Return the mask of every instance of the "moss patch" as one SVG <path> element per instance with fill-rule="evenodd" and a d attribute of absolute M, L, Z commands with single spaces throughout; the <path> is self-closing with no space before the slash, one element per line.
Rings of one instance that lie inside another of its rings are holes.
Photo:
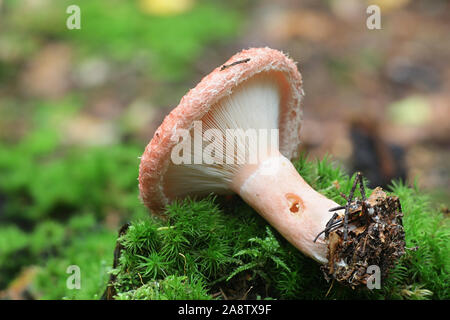
<path fill-rule="evenodd" d="M 324 278 L 317 263 L 307 258 L 285 240 L 250 208 L 237 197 L 230 200 L 212 197 L 199 200 L 188 199 L 168 205 L 166 209 L 167 221 L 152 219 L 136 220 L 119 240 L 123 247 L 118 266 L 113 272 L 117 277 L 114 285 L 119 297 L 147 298 L 154 299 L 170 296 L 170 292 L 159 296 L 149 289 L 151 283 L 168 281 L 177 277 L 188 277 L 182 279 L 195 279 L 195 285 L 204 288 L 211 297 L 233 298 L 320 299 L 344 299 L 348 298 L 389 299 L 449 299 L 449 248 L 450 232 L 448 220 L 430 206 L 428 198 L 417 190 L 395 182 L 392 186 L 392 193 L 398 195 L 403 208 L 407 247 L 419 247 L 416 251 L 408 250 L 382 285 L 380 290 L 353 290 L 334 283 L 332 289 Z M 343 199 L 339 196 L 340 192 L 348 193 L 355 178 L 344 175 L 340 169 L 334 168 L 329 160 L 310 162 L 303 158 L 295 163 L 296 168 L 315 189 L 343 205 Z"/>

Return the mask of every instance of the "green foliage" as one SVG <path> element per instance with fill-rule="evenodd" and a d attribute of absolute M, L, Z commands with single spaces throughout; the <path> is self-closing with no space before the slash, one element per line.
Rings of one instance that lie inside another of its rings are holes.
<path fill-rule="evenodd" d="M 50 156 L 43 160 L 27 151 L 20 144 L 14 147 L 4 148 L 8 152 L 0 153 L 0 188 L 8 197 L 5 210 L 7 216 L 28 220 L 32 220 L 53 217 L 63 211 L 70 213 L 76 211 L 89 211 L 96 212 L 101 216 L 105 214 L 105 210 L 121 208 L 128 210 L 137 208 L 137 204 L 135 200 L 137 196 L 136 181 L 137 170 L 120 170 L 127 165 L 137 168 L 138 164 L 137 154 L 139 154 L 138 150 L 132 147 L 117 146 L 106 148 L 94 148 L 88 152 L 80 150 L 67 150 L 66 158 L 54 157 Z M 105 197 L 106 193 L 110 197 Z"/>
<path fill-rule="evenodd" d="M 6 227 L 1 227 L 0 232 L 0 265 L 4 265 L 7 259 L 6 258 L 9 253 L 19 250 L 25 247 L 28 243 L 28 239 L 26 234 L 18 228 L 14 226 L 8 226 Z"/>
<path fill-rule="evenodd" d="M 34 265 L 39 267 L 38 275 L 31 289 L 34 296 L 46 299 L 60 299 L 64 297 L 83 299 L 93 298 L 101 294 L 108 278 L 107 271 L 111 268 L 112 260 L 112 253 L 115 243 L 115 233 L 93 224 L 94 216 L 86 214 L 71 218 L 66 225 L 50 220 L 44 221 L 36 226 L 32 232 L 26 233 L 14 226 L 0 227 L 0 288 L 5 288 L 11 280 L 19 274 L 25 266 Z M 82 290 L 68 290 L 65 282 L 69 276 L 66 271 L 69 265 L 77 265 L 81 268 L 82 276 Z"/>
<path fill-rule="evenodd" d="M 190 279 L 186 276 L 167 276 L 164 280 L 154 281 L 145 284 L 135 290 L 131 290 L 127 292 L 117 294 L 117 300 L 201 300 L 210 300 L 211 297 L 203 286 L 202 282 L 195 279 Z"/>
<path fill-rule="evenodd" d="M 6 286 L 11 279 L 10 276 L 15 274 L 20 271 L 21 266 L 28 260 L 23 257 L 23 253 L 29 243 L 29 239 L 26 233 L 15 226 L 9 226 L 3 227 L 0 227 L 0 288 Z"/>
<path fill-rule="evenodd" d="M 36 255 L 42 252 L 47 252 L 52 249 L 54 250 L 63 245 L 64 240 L 65 236 L 65 228 L 61 225 L 53 221 L 46 221 L 39 224 L 31 235 L 30 240 L 29 248 L 32 253 Z"/>
<path fill-rule="evenodd" d="M 59 112 L 54 112 L 51 117 L 48 113 L 53 112 L 55 106 L 47 104 L 41 106 L 34 114 L 34 129 L 16 144 L 4 143 L 0 142 L 0 191 L 8 200 L 3 209 L 5 218 L 29 224 L 37 220 L 51 218 L 64 219 L 75 212 L 94 212 L 102 218 L 108 210 L 120 210 L 124 213 L 138 211 L 143 209 L 136 200 L 138 193 L 136 186 L 136 180 L 139 161 L 138 156 L 142 151 L 134 145 L 115 145 L 111 146 L 83 148 L 62 146 L 59 140 L 60 133 L 53 123 L 64 114 L 66 118 L 71 116 L 72 105 L 58 107 Z"/>
<path fill-rule="evenodd" d="M 0 290 L 5 289 L 14 278 L 18 276 L 25 266 L 34 265 L 40 266 L 40 270 L 35 286 L 36 297 L 58 299 L 63 297 L 74 298 L 91 298 L 101 293 L 108 277 L 107 270 L 111 266 L 112 254 L 115 243 L 115 232 L 107 231 L 101 222 L 111 212 L 121 212 L 123 219 L 132 214 L 136 216 L 147 214 L 145 208 L 139 203 L 136 181 L 140 149 L 132 145 L 117 145 L 105 147 L 78 148 L 64 146 L 59 139 L 60 134 L 55 123 L 77 112 L 70 101 L 57 106 L 46 104 L 31 112 L 33 129 L 17 143 L 0 142 L 0 196 L 2 200 L 0 212 Z M 68 276 L 65 272 L 68 266 L 74 264 L 79 265 L 83 275 L 82 290 L 68 290 L 65 283 Z"/>
<path fill-rule="evenodd" d="M 14 39 L 7 40 L 17 42 L 29 42 L 28 47 L 37 47 L 35 35 L 62 40 L 72 44 L 78 50 L 81 55 L 102 56 L 119 62 L 128 61 L 133 58 L 149 70 L 152 76 L 165 80 L 178 80 L 189 72 L 192 64 L 199 56 L 206 45 L 219 42 L 232 37 L 237 33 L 239 24 L 242 19 L 237 10 L 232 10 L 227 6 L 223 7 L 217 2 L 199 1 L 192 9 L 178 15 L 158 16 L 147 14 L 140 9 L 137 1 L 108 0 L 82 0 L 75 3 L 81 8 L 81 30 L 70 30 L 66 28 L 66 20 L 69 16 L 66 12 L 66 8 L 74 3 L 68 0 L 62 0 L 38 7 L 33 10 L 25 10 L 23 3 L 12 1 L 6 1 L 6 5 L 9 12 L 8 18 L 5 22 L 6 27 L 14 30 Z"/>
<path fill-rule="evenodd" d="M 157 220 L 151 220 L 137 221 L 131 225 L 127 232 L 120 240 L 125 249 L 120 259 L 120 267 L 114 271 L 118 276 L 118 285 L 122 292 L 133 290 L 142 283 L 146 283 L 155 279 L 160 280 L 171 274 L 179 276 L 190 275 L 203 279 L 217 278 L 221 273 L 225 272 L 225 266 L 231 259 L 231 243 L 224 241 L 227 234 L 225 218 L 211 197 L 197 201 L 188 199 L 182 202 L 173 203 L 167 211 L 168 221 L 164 222 Z"/>
<path fill-rule="evenodd" d="M 448 218 L 444 218 L 442 213 L 431 207 L 429 197 L 416 188 L 411 188 L 399 182 L 394 182 L 392 186 L 392 192 L 399 196 L 404 214 L 404 223 L 406 238 L 406 245 L 409 249 L 418 246 L 417 251 L 408 251 L 396 268 L 378 296 L 388 295 L 397 298 L 405 298 L 424 299 L 428 298 L 441 299 L 449 299 L 450 295 L 450 222 Z"/>
<path fill-rule="evenodd" d="M 167 78 L 174 78 L 184 74 L 189 66 L 199 54 L 204 44 L 215 40 L 234 35 L 237 29 L 238 17 L 236 13 L 205 1 L 198 4 L 192 10 L 177 16 L 166 17 L 150 16 L 137 11 L 136 3 L 129 1 L 111 1 L 106 8 L 103 1 L 90 0 L 83 5 L 83 19 L 84 25 L 80 32 L 68 34 L 91 51 L 100 51 L 113 54 L 115 58 L 126 59 L 138 52 L 142 52 L 146 50 L 150 52 L 150 69 L 154 75 Z M 120 12 L 120 15 L 110 14 L 113 12 Z M 183 30 L 183 36 L 180 37 L 180 30 Z M 205 26 L 215 26 L 212 28 L 205 28 Z M 110 39 L 105 43 L 104 39 Z"/>
<path fill-rule="evenodd" d="M 57 255 L 45 260 L 33 284 L 32 293 L 42 299 L 100 299 L 108 280 L 108 272 L 111 268 L 113 258 L 114 242 L 116 236 L 113 232 L 105 230 L 97 230 L 97 233 L 91 233 L 81 238 L 74 237 L 69 245 L 61 247 Z M 72 265 L 76 265 L 80 268 L 81 278 L 81 288 L 77 290 L 67 288 L 67 280 L 71 274 L 66 273 L 67 268 Z"/>
<path fill-rule="evenodd" d="M 257 237 L 249 239 L 248 241 L 255 245 L 249 248 L 241 250 L 233 256 L 236 257 L 247 256 L 250 262 L 240 266 L 234 271 L 231 274 L 227 279 L 227 281 L 229 280 L 239 273 L 246 270 L 253 270 L 254 274 L 258 275 L 268 282 L 270 282 L 270 279 L 263 270 L 266 268 L 272 268 L 276 270 L 291 272 L 289 268 L 278 255 L 279 253 L 280 245 L 268 227 L 266 228 L 267 237 L 263 239 Z"/>

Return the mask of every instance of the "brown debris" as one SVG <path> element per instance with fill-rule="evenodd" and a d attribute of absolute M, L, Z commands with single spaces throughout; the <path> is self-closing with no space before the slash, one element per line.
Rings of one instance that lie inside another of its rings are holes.
<path fill-rule="evenodd" d="M 120 229 L 118 234 L 118 238 L 114 252 L 113 269 L 117 268 L 118 266 L 121 253 L 124 248 L 122 244 L 120 243 L 119 238 L 124 235 L 126 234 L 130 225 L 129 223 L 125 223 Z M 111 274 L 106 288 L 101 298 L 101 300 L 114 300 L 114 297 L 117 293 L 114 284 L 116 280 L 116 275 L 112 274 Z"/>
<path fill-rule="evenodd" d="M 340 229 L 330 232 L 328 239 L 328 264 L 321 267 L 327 280 L 334 278 L 343 284 L 348 285 L 354 288 L 362 285 L 366 285 L 368 277 L 372 274 L 367 274 L 367 268 L 371 265 L 377 265 L 381 271 L 381 280 L 385 279 L 390 269 L 394 266 L 396 262 L 405 252 L 405 234 L 402 223 L 402 217 L 401 206 L 398 197 L 394 196 L 387 196 L 385 192 L 379 186 L 373 192 L 367 202 L 364 212 L 358 220 L 354 222 L 355 228 L 349 231 L 348 240 L 344 242 L 343 237 L 343 233 Z"/>
<path fill-rule="evenodd" d="M 35 299 L 34 295 L 29 291 L 33 281 L 36 277 L 39 271 L 38 267 L 34 266 L 29 266 L 24 269 L 19 275 L 16 279 L 15 278 L 6 290 L 0 292 L 0 300 L 26 300 Z"/>

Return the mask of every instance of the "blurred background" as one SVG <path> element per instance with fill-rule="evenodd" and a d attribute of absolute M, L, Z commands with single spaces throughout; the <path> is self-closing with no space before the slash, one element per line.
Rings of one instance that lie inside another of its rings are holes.
<path fill-rule="evenodd" d="M 450 201 L 450 0 L 402 0 L 226 0 L 69 0 L 0 0 L 0 299 L 79 298 L 100 298 L 107 281 L 118 229 L 127 220 L 149 214 L 139 201 L 137 183 L 139 157 L 163 118 L 200 79 L 241 49 L 267 45 L 287 53 L 297 62 L 304 79 L 304 124 L 302 130 L 302 149 L 312 159 L 329 155 L 349 173 L 361 170 L 374 186 L 387 187 L 392 179 L 403 179 L 429 193 L 433 203 L 447 214 Z M 66 284 L 68 265 L 79 265 L 82 272 L 82 290 L 68 290 Z M 371 3 L 381 7 L 381 30 L 368 30 L 366 9 Z M 81 29 L 69 30 L 66 25 L 68 5 L 77 4 L 81 10 Z"/>

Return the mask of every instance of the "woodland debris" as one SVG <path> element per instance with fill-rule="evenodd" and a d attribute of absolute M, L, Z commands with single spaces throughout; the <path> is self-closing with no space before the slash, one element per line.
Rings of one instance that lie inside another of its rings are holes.
<path fill-rule="evenodd" d="M 328 264 L 321 267 L 327 280 L 334 279 L 353 288 L 366 284 L 371 274 L 367 273 L 367 268 L 372 265 L 379 266 L 381 273 L 381 280 L 385 279 L 389 271 L 400 257 L 405 253 L 405 234 L 402 221 L 403 214 L 401 208 L 400 202 L 397 196 L 388 196 L 381 188 L 377 187 L 368 199 L 359 218 L 351 223 L 356 227 L 349 230 L 347 241 L 344 241 L 344 232 L 340 229 L 332 230 L 328 236 Z"/>

